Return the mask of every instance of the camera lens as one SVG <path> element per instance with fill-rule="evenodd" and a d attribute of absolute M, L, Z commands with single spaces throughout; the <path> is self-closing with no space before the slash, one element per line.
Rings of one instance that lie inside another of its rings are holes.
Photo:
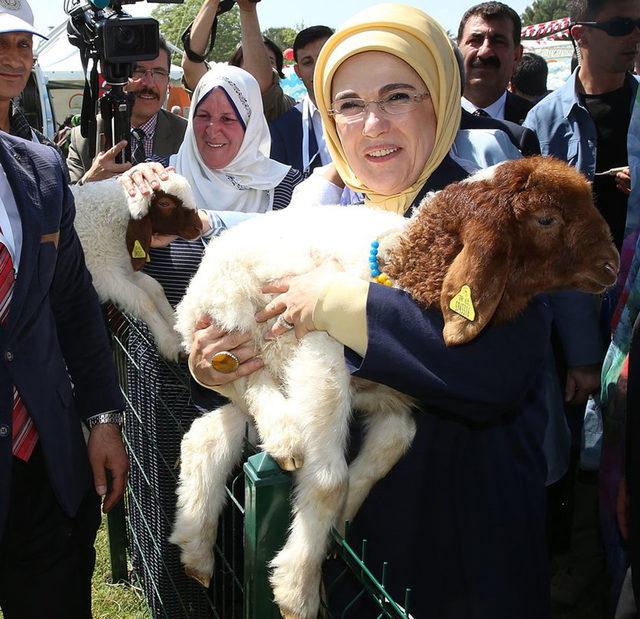
<path fill-rule="evenodd" d="M 116 38 L 118 45 L 121 45 L 128 49 L 130 49 L 137 41 L 137 34 L 135 29 L 131 27 L 122 27 L 122 26 L 116 29 Z"/>

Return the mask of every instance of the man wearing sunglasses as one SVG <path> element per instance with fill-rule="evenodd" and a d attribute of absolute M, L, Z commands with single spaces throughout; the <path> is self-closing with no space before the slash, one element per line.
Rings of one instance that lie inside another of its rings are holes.
<path fill-rule="evenodd" d="M 577 166 L 593 183 L 596 205 L 609 225 L 616 245 L 620 250 L 624 236 L 630 180 L 628 172 L 627 137 L 630 127 L 631 110 L 638 86 L 637 78 L 631 72 L 640 41 L 640 0 L 569 0 L 567 7 L 571 21 L 570 33 L 580 52 L 581 62 L 564 85 L 546 97 L 529 112 L 523 124 L 536 132 L 540 140 L 542 154 L 555 156 Z M 571 411 L 578 423 L 584 418 L 582 437 L 577 432 L 573 438 L 574 444 L 582 446 L 574 491 L 574 509 L 572 545 L 565 568 L 560 570 L 553 579 L 552 598 L 556 604 L 565 607 L 575 607 L 604 576 L 604 556 L 598 528 L 597 485 L 600 454 L 601 429 L 600 414 L 591 400 L 585 411 L 575 408 Z M 598 387 L 600 362 L 595 366 L 593 392 Z M 606 174 L 614 168 L 626 168 L 623 172 Z"/>
<path fill-rule="evenodd" d="M 167 96 L 169 86 L 170 52 L 165 41 L 161 38 L 159 55 L 153 60 L 137 62 L 132 71 L 127 90 L 134 93 L 134 101 L 131 113 L 131 142 L 132 160 L 134 164 L 149 160 L 167 163 L 169 156 L 177 152 L 183 140 L 187 122 L 184 118 L 162 109 Z M 81 136 L 79 126 L 72 130 L 70 147 L 67 162 L 72 182 L 87 182 L 103 180 L 122 173 L 131 167 L 132 163 L 117 163 L 116 158 L 126 146 L 126 142 L 122 141 L 104 152 L 99 153 L 95 158 L 89 151 L 89 141 Z"/>

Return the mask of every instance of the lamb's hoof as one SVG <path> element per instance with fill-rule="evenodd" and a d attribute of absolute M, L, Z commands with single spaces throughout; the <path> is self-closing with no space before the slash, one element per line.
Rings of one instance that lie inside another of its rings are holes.
<path fill-rule="evenodd" d="M 289 429 L 287 432 L 283 432 L 277 435 L 275 441 L 268 438 L 261 444 L 261 448 L 268 452 L 270 456 L 274 459 L 283 470 L 289 471 L 293 471 L 302 467 L 304 460 L 300 433 L 296 430 Z"/>
<path fill-rule="evenodd" d="M 290 456 L 292 457 L 278 458 L 273 457 L 280 468 L 286 471 L 294 471 L 302 467 L 304 459 L 300 456 Z"/>
<path fill-rule="evenodd" d="M 304 619 L 303 617 L 287 610 L 280 608 L 280 613 L 283 618 L 284 619 Z"/>
<path fill-rule="evenodd" d="M 185 571 L 186 575 L 194 579 L 200 583 L 205 589 L 208 589 L 211 581 L 210 575 L 200 572 L 192 568 L 185 567 Z"/>

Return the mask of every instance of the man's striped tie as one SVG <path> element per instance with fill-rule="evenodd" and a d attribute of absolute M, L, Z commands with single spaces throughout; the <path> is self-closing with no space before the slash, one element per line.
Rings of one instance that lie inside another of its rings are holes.
<path fill-rule="evenodd" d="M 24 461 L 28 461 L 34 450 L 38 437 L 35 426 L 17 390 L 14 385 L 13 392 L 12 427 L 13 454 Z M 12 258 L 8 249 L 4 244 L 0 242 L 0 324 L 4 325 L 7 319 L 15 281 Z"/>

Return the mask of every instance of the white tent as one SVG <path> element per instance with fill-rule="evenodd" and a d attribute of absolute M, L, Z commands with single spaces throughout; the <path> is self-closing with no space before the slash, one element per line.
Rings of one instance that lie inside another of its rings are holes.
<path fill-rule="evenodd" d="M 525 51 L 535 53 L 544 58 L 549 68 L 549 75 L 547 85 L 552 91 L 563 85 L 571 73 L 570 69 L 571 61 L 574 50 L 569 34 L 570 21 L 568 17 L 523 27 L 521 33 L 522 43 Z"/>

